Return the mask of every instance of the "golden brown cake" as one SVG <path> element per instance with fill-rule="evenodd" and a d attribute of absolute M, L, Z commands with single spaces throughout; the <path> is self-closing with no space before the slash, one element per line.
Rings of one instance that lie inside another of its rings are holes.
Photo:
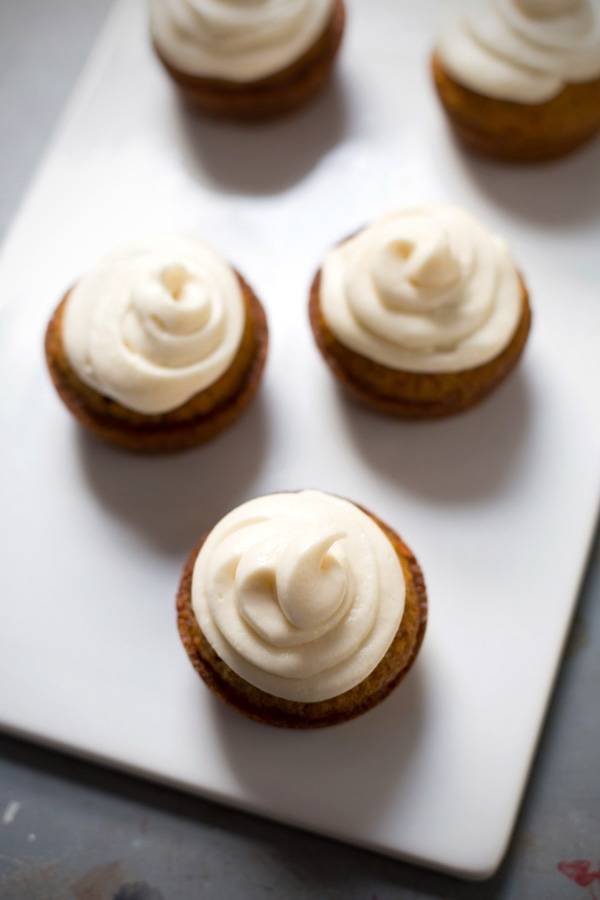
<path fill-rule="evenodd" d="M 507 161 L 534 162 L 554 159 L 572 152 L 600 131 L 600 1 L 595 0 L 483 0 L 451 20 L 442 31 L 432 58 L 433 79 L 441 103 L 458 138 L 472 151 Z"/>
<path fill-rule="evenodd" d="M 47 366 L 59 396 L 80 424 L 101 438 L 125 449 L 146 453 L 178 451 L 209 440 L 233 423 L 245 410 L 258 389 L 268 350 L 268 322 L 258 299 L 242 277 L 203 242 L 180 236 L 169 236 L 153 242 L 133 246 L 112 254 L 68 292 L 56 309 L 47 328 L 45 346 Z"/>
<path fill-rule="evenodd" d="M 211 0 L 211 4 L 196 3 L 193 10 L 188 0 L 156 0 L 151 6 L 152 41 L 157 55 L 186 102 L 195 108 L 212 116 L 244 121 L 266 119 L 285 114 L 305 104 L 321 91 L 329 79 L 341 44 L 345 22 L 344 0 L 304 0 L 300 10 L 297 5 L 285 7 L 285 0 L 263 0 L 246 11 L 226 0 Z M 185 34 L 175 23 L 185 17 L 186 27 Z"/>
<path fill-rule="evenodd" d="M 410 669 L 422 644 L 427 618 L 427 597 L 422 572 L 412 552 L 393 530 L 362 508 L 342 499 L 313 491 L 258 497 L 229 514 L 194 548 L 184 568 L 177 597 L 177 618 L 180 637 L 193 666 L 209 688 L 222 700 L 253 720 L 276 726 L 303 729 L 338 724 L 366 712 L 388 696 Z"/>
<path fill-rule="evenodd" d="M 355 399 L 384 414 L 416 419 L 446 416 L 469 408 L 490 393 L 514 368 L 524 349 L 530 329 L 531 313 L 527 289 L 504 244 L 462 211 L 448 206 L 403 211 L 384 217 L 332 250 L 312 283 L 309 304 L 310 322 L 317 345 L 333 374 Z"/>

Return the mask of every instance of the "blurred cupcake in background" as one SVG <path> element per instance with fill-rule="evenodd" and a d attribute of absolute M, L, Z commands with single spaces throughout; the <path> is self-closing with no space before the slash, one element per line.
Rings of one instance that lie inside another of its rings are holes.
<path fill-rule="evenodd" d="M 434 82 L 441 102 L 457 135 L 468 148 L 483 154 L 510 161 L 535 162 L 559 157 L 569 153 L 594 136 L 600 128 L 600 0 L 477 0 L 458 7 L 448 19 L 438 38 L 432 61 Z"/>
<path fill-rule="evenodd" d="M 327 84 L 341 43 L 345 22 L 344 0 L 150 0 L 151 35 L 156 53 L 186 101 L 206 114 L 239 120 L 256 120 L 285 114 L 311 100 Z"/>

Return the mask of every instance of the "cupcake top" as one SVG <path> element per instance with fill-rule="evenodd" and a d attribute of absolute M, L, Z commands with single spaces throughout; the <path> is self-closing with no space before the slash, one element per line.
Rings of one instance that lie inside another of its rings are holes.
<path fill-rule="evenodd" d="M 489 97 L 528 104 L 541 103 L 552 99 L 569 83 L 587 82 L 600 77 L 600 0 L 477 0 L 471 1 L 450 19 L 440 35 L 437 51 L 448 74 L 464 86 Z"/>
<path fill-rule="evenodd" d="M 391 542 L 373 519 L 349 501 L 315 491 L 267 495 L 246 503 L 226 515 L 208 535 L 196 559 L 192 582 L 192 605 L 198 624 L 211 646 L 233 671 L 252 685 L 276 697 L 299 702 L 315 702 L 338 696 L 366 679 L 388 651 L 404 613 L 405 583 L 401 564 Z"/>
<path fill-rule="evenodd" d="M 79 281 L 68 295 L 63 320 L 63 344 L 68 359 L 79 378 L 93 389 L 132 410 L 144 414 L 161 414 L 181 406 L 194 395 L 210 386 L 229 368 L 241 343 L 245 324 L 245 306 L 239 278 L 230 265 L 202 241 L 188 236 L 170 235 L 127 246 L 109 255 Z"/>
<path fill-rule="evenodd" d="M 519 276 L 505 243 L 489 232 L 471 216 L 458 208 L 441 205 L 397 211 L 385 216 L 330 251 L 321 267 L 320 308 L 330 329 L 343 345 L 375 362 L 395 370 L 436 373 L 459 371 L 483 365 L 497 356 L 509 345 L 522 315 L 522 288 Z"/>
<path fill-rule="evenodd" d="M 256 81 L 281 71 L 303 56 L 316 42 L 324 31 L 333 11 L 334 0 L 150 0 L 151 28 L 154 41 L 160 52 L 173 67 L 190 75 L 243 83 Z"/>

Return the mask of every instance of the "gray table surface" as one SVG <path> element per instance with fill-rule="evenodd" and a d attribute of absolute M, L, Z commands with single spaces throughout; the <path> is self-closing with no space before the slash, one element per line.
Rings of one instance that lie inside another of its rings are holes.
<path fill-rule="evenodd" d="M 507 859 L 496 877 L 485 883 L 464 883 L 211 804 L 11 739 L 0 735 L 0 899 L 7 900 L 183 900 L 189 898 L 256 898 L 373 900 L 427 898 L 542 900 L 600 897 L 600 880 L 587 888 L 567 877 L 556 868 L 561 861 L 583 860 L 600 870 L 600 654 L 600 546 L 597 541 L 531 780 Z M 0 237 L 5 234 L 110 5 L 108 0 L 0 0 Z"/>

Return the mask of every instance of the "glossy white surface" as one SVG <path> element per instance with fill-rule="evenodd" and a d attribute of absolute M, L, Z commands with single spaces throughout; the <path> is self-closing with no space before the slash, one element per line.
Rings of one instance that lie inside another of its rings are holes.
<path fill-rule="evenodd" d="M 486 875 L 497 865 L 513 824 L 576 597 L 600 495 L 598 239 L 600 232 L 599 144 L 558 165 L 521 169 L 471 162 L 454 149 L 430 90 L 426 62 L 437 19 L 434 0 L 398 7 L 396 0 L 351 3 L 352 19 L 338 82 L 316 105 L 292 119 L 252 131 L 192 121 L 183 115 L 147 46 L 142 5 L 125 0 L 114 15 L 3 251 L 0 268 L 1 467 L 2 518 L 0 720 L 6 728 L 206 795 L 379 850 L 474 877 Z M 211 700 L 191 670 L 175 635 L 173 597 L 183 559 L 197 536 L 237 503 L 261 493 L 307 485 L 362 501 L 398 529 L 418 552 L 432 599 L 430 627 L 420 660 L 408 680 L 378 709 L 351 724 L 319 733 L 287 734 L 247 722 Z M 209 447 L 167 459 L 143 459 L 124 455 L 82 436 L 58 403 L 44 370 L 41 345 L 47 317 L 64 289 L 104 251 L 145 231 L 177 227 L 202 232 L 245 272 L 268 307 L 274 340 L 262 397 L 240 423 Z M 392 206 L 436 200 L 460 203 L 507 237 L 530 284 L 537 317 L 531 343 L 521 370 L 480 408 L 448 422 L 408 426 L 359 411 L 342 400 L 312 344 L 305 307 L 308 284 L 325 248 Z"/>

